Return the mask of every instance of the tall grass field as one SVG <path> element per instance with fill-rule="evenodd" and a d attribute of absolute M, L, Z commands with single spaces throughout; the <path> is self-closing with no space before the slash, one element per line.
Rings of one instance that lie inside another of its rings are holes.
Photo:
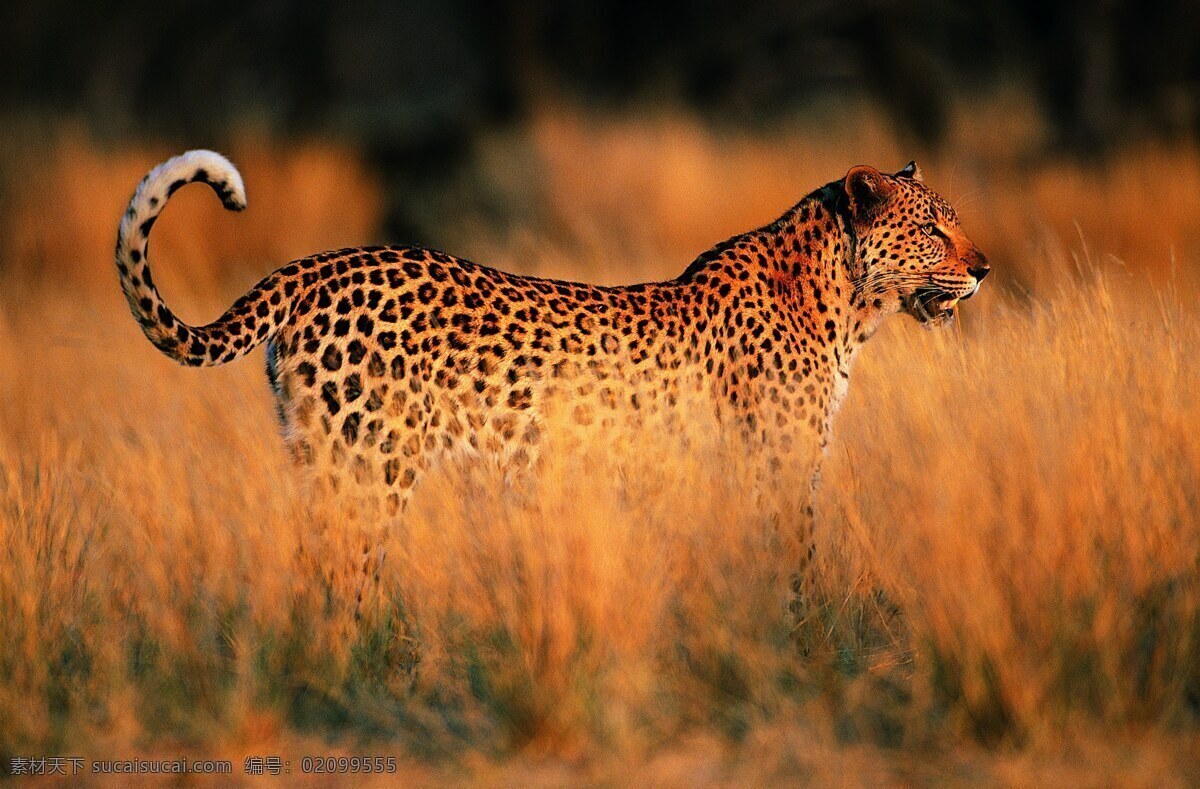
<path fill-rule="evenodd" d="M 824 466 L 817 507 L 816 593 L 797 617 L 789 612 L 790 577 L 801 547 L 759 511 L 732 454 L 696 409 L 692 436 L 620 435 L 583 447 L 550 444 L 534 486 L 514 494 L 496 469 L 463 466 L 423 480 L 400 529 L 353 521 L 306 500 L 283 446 L 259 353 L 224 368 L 178 368 L 147 343 L 126 310 L 110 260 L 117 221 L 138 179 L 173 148 L 101 148 L 69 130 L 7 148 L 0 204 L 0 758 L 37 756 L 229 758 L 281 754 L 297 779 L 302 755 L 394 755 L 398 773 L 373 780 L 413 784 L 594 785 L 928 784 L 1196 785 L 1200 780 L 1200 148 L 1146 144 L 1090 165 L 1038 155 L 1038 130 L 1010 113 L 961 121 L 952 148 L 920 161 L 928 183 L 957 205 L 966 231 L 990 257 L 995 273 L 949 328 L 930 332 L 897 315 L 860 354 Z M 436 194 L 410 197 L 432 234 L 416 240 L 510 271 L 611 283 L 672 277 L 712 243 L 771 220 L 809 191 L 861 162 L 898 168 L 914 156 L 871 115 L 743 133 L 706 126 L 680 113 L 606 119 L 564 106 L 478 144 L 472 169 Z M 353 150 L 320 140 L 254 141 L 247 134 L 227 150 L 246 178 L 250 209 L 232 216 L 201 188 L 181 190 L 158 224 L 151 259 L 167 300 L 189 322 L 208 322 L 259 278 L 294 256 L 376 240 L 383 188 Z M 377 544 L 379 581 L 354 615 L 364 545 Z"/>

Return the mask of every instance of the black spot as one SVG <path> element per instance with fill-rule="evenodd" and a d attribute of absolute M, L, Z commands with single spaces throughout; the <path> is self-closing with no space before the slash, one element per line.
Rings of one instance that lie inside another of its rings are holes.
<path fill-rule="evenodd" d="M 362 384 L 360 376 L 355 372 L 346 378 L 343 387 L 345 399 L 347 403 L 352 402 L 362 395 Z"/>
<path fill-rule="evenodd" d="M 322 387 L 322 398 L 330 415 L 336 415 L 341 409 L 341 405 L 338 399 L 336 382 L 328 381 Z"/>
<path fill-rule="evenodd" d="M 396 323 L 398 319 L 396 308 L 396 299 L 389 299 L 384 305 L 377 318 L 382 322 L 391 323 Z"/>
<path fill-rule="evenodd" d="M 327 370 L 334 371 L 338 370 L 342 365 L 342 352 L 331 342 L 326 348 L 321 360 L 322 364 Z"/>
<path fill-rule="evenodd" d="M 312 387 L 315 383 L 317 371 L 315 367 L 310 362 L 301 362 L 297 368 L 297 372 L 301 377 L 302 380 L 307 387 Z"/>
<path fill-rule="evenodd" d="M 347 415 L 342 426 L 342 435 L 347 445 L 353 445 L 358 439 L 359 428 L 361 421 L 361 416 L 358 412 L 354 412 Z"/>
<path fill-rule="evenodd" d="M 398 478 L 400 465 L 398 460 L 394 458 L 389 458 L 384 464 L 384 472 L 385 480 L 388 485 L 394 484 Z"/>

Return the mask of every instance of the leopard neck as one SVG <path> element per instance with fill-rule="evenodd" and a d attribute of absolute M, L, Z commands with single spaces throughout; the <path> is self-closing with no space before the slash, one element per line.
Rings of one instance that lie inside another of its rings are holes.
<path fill-rule="evenodd" d="M 814 191 L 764 231 L 772 238 L 768 243 L 778 252 L 771 260 L 771 276 L 781 313 L 791 316 L 811 338 L 834 349 L 839 369 L 843 369 L 860 343 L 861 324 L 856 283 L 860 277 L 854 226 L 840 181 Z"/>
<path fill-rule="evenodd" d="M 698 257 L 674 283 L 716 290 L 722 294 L 740 294 L 738 308 L 759 304 L 751 293 L 757 284 L 764 284 L 770 306 L 768 320 L 784 322 L 811 344 L 832 348 L 837 370 L 845 375 L 860 345 L 874 332 L 883 313 L 864 301 L 856 286 L 862 275 L 853 221 L 841 181 L 835 181 L 809 194 L 773 223 L 724 241 Z"/>

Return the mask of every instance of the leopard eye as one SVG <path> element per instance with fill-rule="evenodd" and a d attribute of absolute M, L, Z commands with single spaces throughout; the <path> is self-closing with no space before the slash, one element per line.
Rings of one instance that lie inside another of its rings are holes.
<path fill-rule="evenodd" d="M 920 228 L 927 236 L 934 237 L 940 237 L 943 235 L 937 225 L 932 223 L 927 223 Z"/>

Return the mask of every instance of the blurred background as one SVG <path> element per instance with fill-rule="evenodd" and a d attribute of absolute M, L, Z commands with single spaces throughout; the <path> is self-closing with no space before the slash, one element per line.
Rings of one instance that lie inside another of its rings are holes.
<path fill-rule="evenodd" d="M 827 785 L 1200 785 L 1200 297 L 1200 7 L 1192 0 L 1065 2 L 838 0 L 662 3 L 438 0 L 251 3 L 47 1 L 0 3 L 0 722 L 0 778 L 10 754 L 233 753 L 325 753 L 333 741 L 383 743 L 418 761 L 408 784 L 433 784 L 429 762 L 492 785 L 622 784 L 648 761 L 654 785 L 760 785 L 803 778 Z M 205 323 L 285 261 L 328 249 L 379 242 L 420 243 L 506 270 L 613 284 L 674 277 L 715 242 L 774 220 L 807 193 L 863 163 L 896 170 L 915 158 L 996 272 L 948 330 L 929 333 L 898 317 L 864 350 L 836 427 L 817 501 L 819 589 L 803 622 L 784 614 L 793 568 L 719 452 L 680 454 L 673 440 L 622 453 L 551 453 L 540 496 L 510 500 L 486 477 L 429 489 L 403 534 L 389 533 L 381 592 L 359 620 L 356 587 L 373 524 L 314 518 L 282 444 L 260 357 L 204 371 L 174 366 L 143 338 L 120 293 L 112 258 L 117 224 L 139 179 L 167 157 L 200 146 L 227 153 L 245 177 L 250 210 L 233 216 L 204 188 L 181 189 L 154 228 L 154 279 L 184 321 Z M 486 772 L 510 755 L 530 759 L 528 771 Z"/>
<path fill-rule="evenodd" d="M 1012 252 L 1008 280 L 1029 288 L 1038 275 L 1031 257 L 1049 234 L 1072 244 L 1083 232 L 1105 252 L 1153 269 L 1196 244 L 1195 142 L 1200 126 L 1200 13 L 1186 0 L 1055 2 L 839 0 L 663 3 L 449 2 L 112 2 L 48 2 L 7 4 L 0 14 L 1 196 L 9 248 L 0 269 L 26 266 L 40 276 L 63 263 L 36 259 L 54 242 L 33 238 L 12 220 L 44 210 L 38 196 L 78 197 L 111 225 L 142 170 L 168 154 L 203 145 L 229 152 L 244 168 L 252 200 L 267 193 L 252 222 L 268 222 L 267 210 L 292 214 L 296 246 L 255 248 L 244 236 L 215 267 L 225 271 L 231 255 L 263 265 L 265 255 L 305 255 L 324 243 L 417 242 L 520 266 L 527 245 L 553 246 L 575 261 L 629 239 L 661 264 L 620 263 L 630 274 L 669 275 L 721 237 L 770 220 L 803 194 L 861 162 L 896 168 L 917 157 L 934 187 L 987 213 L 980 241 L 994 255 Z M 1169 204 L 1149 228 L 1113 220 L 1140 199 Z M 591 259 L 583 271 L 620 278 L 611 261 Z M 69 171 L 97 170 L 81 181 L 58 169 L 70 155 Z"/>

